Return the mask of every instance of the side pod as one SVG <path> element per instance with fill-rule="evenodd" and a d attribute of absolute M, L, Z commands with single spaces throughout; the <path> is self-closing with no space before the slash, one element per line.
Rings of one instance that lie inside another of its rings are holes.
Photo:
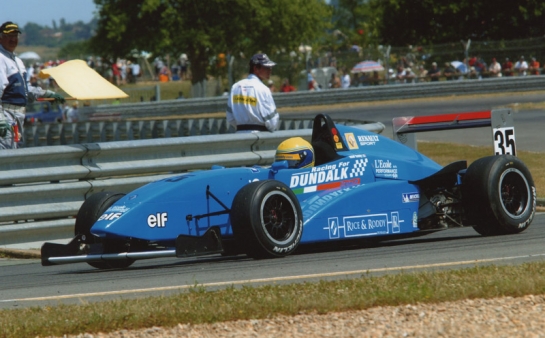
<path fill-rule="evenodd" d="M 449 187 L 454 186 L 457 182 L 457 174 L 462 170 L 467 169 L 467 161 L 464 160 L 451 163 L 444 167 L 440 170 L 432 175 L 419 180 L 413 181 L 409 181 L 409 183 L 417 185 L 424 189 L 432 187 Z"/>

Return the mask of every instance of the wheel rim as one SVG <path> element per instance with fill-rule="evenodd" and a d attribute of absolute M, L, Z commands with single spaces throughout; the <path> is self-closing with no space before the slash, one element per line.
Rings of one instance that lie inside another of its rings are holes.
<path fill-rule="evenodd" d="M 529 207 L 530 195 L 531 197 L 530 187 L 524 175 L 517 169 L 511 168 L 503 173 L 499 181 L 499 188 L 500 198 L 503 210 L 512 218 L 521 218 Z"/>
<path fill-rule="evenodd" d="M 298 221 L 294 205 L 287 195 L 281 192 L 273 191 L 266 195 L 261 205 L 261 222 L 264 232 L 269 239 L 277 245 L 281 245 L 289 243 L 295 234 L 294 230 Z"/>

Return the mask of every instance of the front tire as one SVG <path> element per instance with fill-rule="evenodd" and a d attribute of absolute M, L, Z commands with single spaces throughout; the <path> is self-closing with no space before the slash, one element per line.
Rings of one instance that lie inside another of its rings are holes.
<path fill-rule="evenodd" d="M 102 240 L 91 234 L 90 230 L 94 224 L 105 211 L 118 200 L 125 195 L 121 193 L 105 192 L 99 192 L 90 196 L 83 204 L 79 210 L 76 217 L 75 230 L 75 235 L 82 235 L 84 243 L 89 244 L 102 243 L 104 247 L 105 253 L 111 253 L 115 252 L 116 243 Z M 97 262 L 88 262 L 89 265 L 99 269 L 126 268 L 133 264 L 134 260 L 128 259 L 123 260 L 113 260 Z"/>
<path fill-rule="evenodd" d="M 462 190 L 464 205 L 469 222 L 479 234 L 486 236 L 520 233 L 530 226 L 536 211 L 536 189 L 531 175 L 528 169 L 522 161 L 516 157 L 509 155 L 498 155 L 478 159 L 469 166 L 463 179 Z"/>
<path fill-rule="evenodd" d="M 303 229 L 302 211 L 295 195 L 284 183 L 274 180 L 265 180 L 251 183 L 243 187 L 234 198 L 230 214 L 231 222 L 236 241 L 246 252 L 248 256 L 255 258 L 268 258 L 283 257 L 293 253 L 300 243 Z"/>

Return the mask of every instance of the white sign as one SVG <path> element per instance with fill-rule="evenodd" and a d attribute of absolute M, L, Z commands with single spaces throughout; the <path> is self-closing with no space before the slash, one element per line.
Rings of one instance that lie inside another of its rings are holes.
<path fill-rule="evenodd" d="M 496 155 L 503 155 L 508 154 L 516 156 L 515 133 L 514 127 L 508 127 L 504 128 L 498 128 L 493 129 L 494 149 Z"/>

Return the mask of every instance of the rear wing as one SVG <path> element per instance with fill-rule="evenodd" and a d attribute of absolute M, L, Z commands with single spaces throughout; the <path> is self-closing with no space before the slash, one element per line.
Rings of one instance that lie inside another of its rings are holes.
<path fill-rule="evenodd" d="M 417 146 L 416 137 L 415 133 L 419 132 L 445 130 L 467 128 L 492 127 L 492 139 L 495 155 L 510 154 L 516 157 L 516 152 L 515 133 L 513 119 L 513 112 L 509 109 L 496 109 L 489 111 L 458 113 L 428 116 L 408 117 L 397 117 L 393 119 L 393 134 L 395 140 L 416 150 Z"/>

